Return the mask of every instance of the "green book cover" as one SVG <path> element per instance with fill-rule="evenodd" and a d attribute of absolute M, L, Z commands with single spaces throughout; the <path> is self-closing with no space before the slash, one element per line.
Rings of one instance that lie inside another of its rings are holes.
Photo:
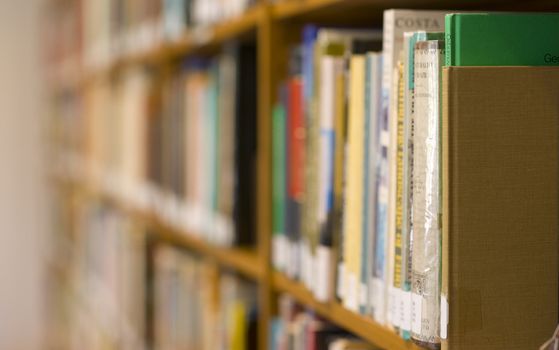
<path fill-rule="evenodd" d="M 559 14 L 546 14 L 492 13 L 490 14 L 452 14 L 446 15 L 445 22 L 446 51 L 445 64 L 449 66 L 510 66 L 514 65 L 535 66 L 559 66 L 559 38 L 557 34 L 559 27 Z"/>
<path fill-rule="evenodd" d="M 286 132 L 286 115 L 284 106 L 278 103 L 273 110 L 273 184 L 273 234 L 278 235 L 285 234 L 285 218 L 286 184 L 286 142 L 285 138 Z"/>

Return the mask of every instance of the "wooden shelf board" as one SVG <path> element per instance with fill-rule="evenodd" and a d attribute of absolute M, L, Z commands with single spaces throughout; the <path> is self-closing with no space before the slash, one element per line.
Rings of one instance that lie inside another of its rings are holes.
<path fill-rule="evenodd" d="M 218 46 L 230 40 L 243 38 L 246 35 L 256 30 L 264 12 L 264 5 L 258 4 L 248 9 L 242 16 L 228 20 L 214 26 L 206 28 L 197 28 L 186 33 L 177 42 L 164 44 L 155 50 L 161 53 L 162 58 L 166 59 L 170 59 L 181 56 L 191 55 L 195 53 L 203 51 L 203 49 Z"/>
<path fill-rule="evenodd" d="M 272 17 L 277 20 L 295 20 L 303 22 L 345 23 L 351 26 L 355 24 L 372 26 L 381 24 L 382 14 L 385 9 L 396 8 L 425 9 L 487 10 L 542 9 L 546 10 L 557 9 L 557 2 L 553 0 L 535 0 L 528 3 L 521 0 L 451 0 L 447 1 L 439 0 L 424 0 L 420 2 L 413 0 L 285 0 L 273 5 L 272 10 Z"/>
<path fill-rule="evenodd" d="M 328 320 L 364 339 L 380 347 L 393 350 L 421 350 L 421 348 L 411 342 L 403 340 L 399 335 L 368 318 L 348 310 L 337 302 L 332 302 L 322 303 L 317 301 L 309 290 L 300 283 L 290 279 L 280 272 L 274 272 L 272 279 L 273 286 L 276 291 L 286 293 L 290 295 L 299 303 L 313 310 L 318 314 Z"/>
<path fill-rule="evenodd" d="M 142 220 L 148 225 L 156 229 L 157 237 L 164 241 L 180 247 L 183 247 L 204 256 L 215 259 L 222 267 L 230 268 L 253 280 L 259 281 L 263 274 L 263 270 L 256 252 L 248 248 L 238 248 L 222 247 L 211 244 L 191 233 L 185 232 L 172 227 L 153 213 L 149 213 L 132 209 L 124 209 L 125 211 Z"/>

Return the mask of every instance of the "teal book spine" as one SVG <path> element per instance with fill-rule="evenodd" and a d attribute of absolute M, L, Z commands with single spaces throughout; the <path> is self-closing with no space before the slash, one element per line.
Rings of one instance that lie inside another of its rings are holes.
<path fill-rule="evenodd" d="M 446 51 L 445 65 L 450 66 L 559 66 L 559 41 L 556 34 L 559 27 L 559 14 L 549 13 L 534 14 L 524 13 L 504 13 L 478 14 L 468 13 L 466 14 L 450 14 L 445 17 L 445 47 Z"/>

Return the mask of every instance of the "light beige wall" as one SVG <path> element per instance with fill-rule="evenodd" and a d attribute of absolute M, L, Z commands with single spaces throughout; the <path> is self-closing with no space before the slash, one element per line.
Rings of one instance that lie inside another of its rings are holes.
<path fill-rule="evenodd" d="M 40 338 L 42 321 L 42 308 L 41 299 L 43 295 L 42 278 L 44 232 L 46 232 L 44 198 L 45 189 L 43 185 L 44 177 L 42 173 L 41 121 L 44 117 L 41 95 L 39 28 L 39 0 L 0 0 L 0 349 L 43 349 Z"/>

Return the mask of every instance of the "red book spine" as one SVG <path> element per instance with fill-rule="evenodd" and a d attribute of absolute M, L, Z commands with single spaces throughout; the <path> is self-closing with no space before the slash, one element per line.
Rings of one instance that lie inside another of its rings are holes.
<path fill-rule="evenodd" d="M 304 189 L 305 136 L 305 124 L 303 111 L 302 80 L 300 77 L 294 77 L 290 79 L 288 86 L 289 101 L 288 110 L 289 119 L 288 124 L 288 148 L 289 170 L 288 193 L 290 198 L 299 200 L 303 199 Z"/>

